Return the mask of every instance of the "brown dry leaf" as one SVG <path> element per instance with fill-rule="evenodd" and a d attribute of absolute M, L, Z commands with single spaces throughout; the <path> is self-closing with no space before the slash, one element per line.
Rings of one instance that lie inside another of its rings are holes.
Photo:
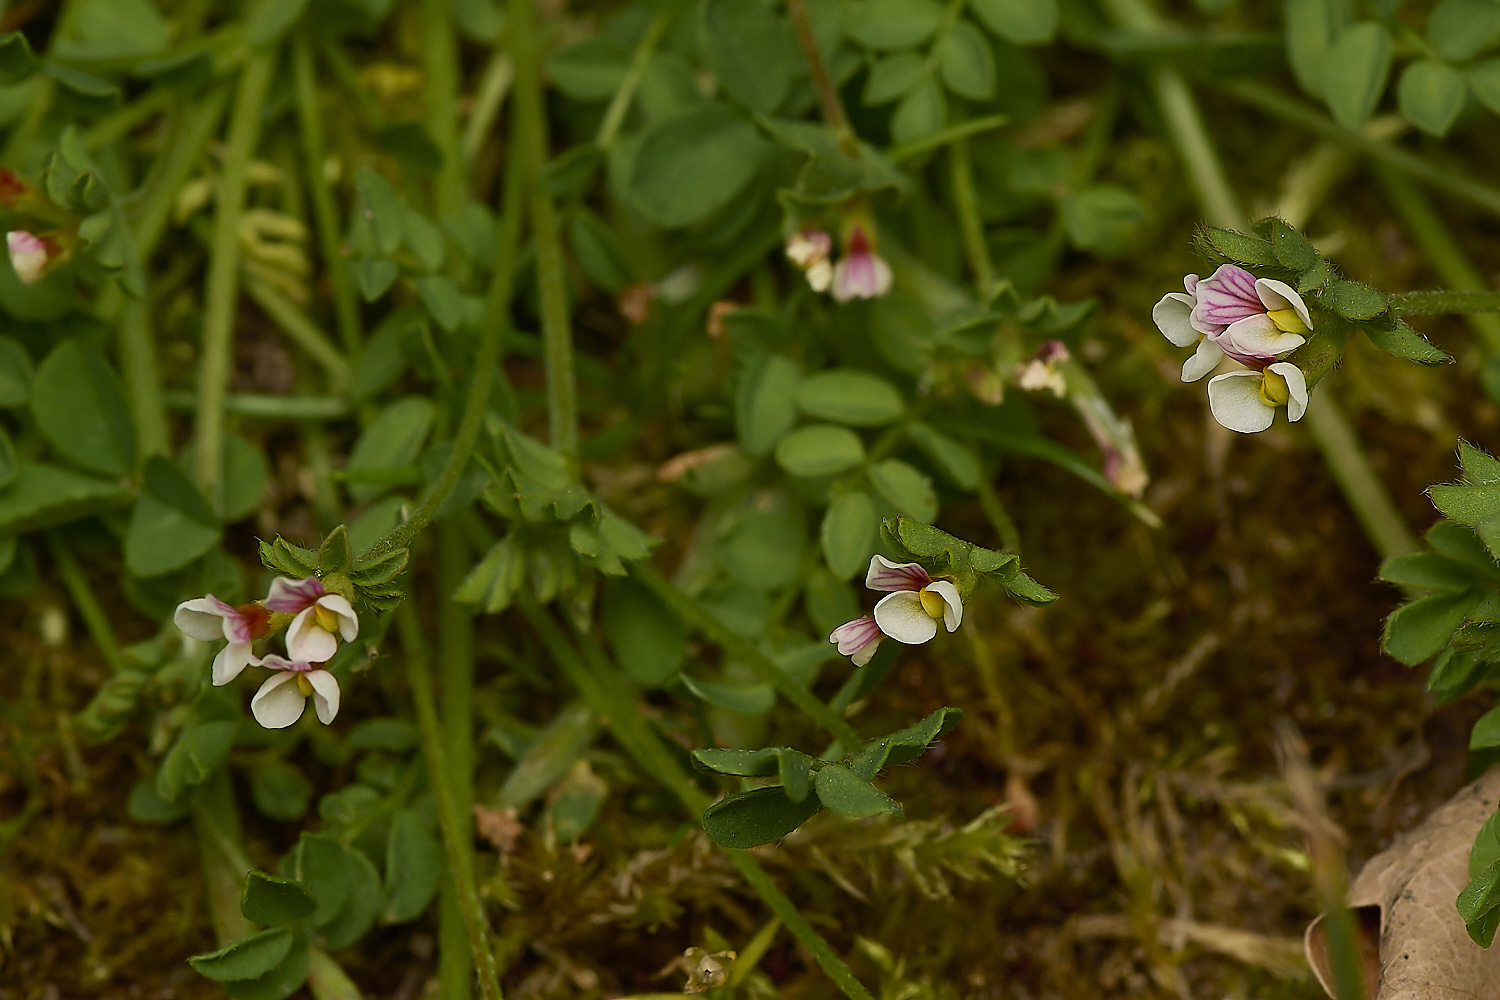
<path fill-rule="evenodd" d="M 1366 863 L 1348 894 L 1365 958 L 1367 990 L 1377 1000 L 1448 1000 L 1455 997 L 1488 997 L 1500 994 L 1500 948 L 1482 949 L 1470 939 L 1453 902 L 1468 881 L 1468 859 L 1475 836 L 1500 799 L 1500 768 L 1493 768 L 1475 782 L 1465 787 L 1417 828 L 1398 837 L 1395 844 Z M 1304 942 L 1308 959 L 1327 993 L 1334 995 L 1321 915 L 1308 928 Z"/>

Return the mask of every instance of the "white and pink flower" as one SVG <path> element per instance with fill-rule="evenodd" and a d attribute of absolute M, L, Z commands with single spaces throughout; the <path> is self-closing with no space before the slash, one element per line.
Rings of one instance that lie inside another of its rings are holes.
<path fill-rule="evenodd" d="M 310 662 L 268 654 L 258 664 L 276 672 L 264 682 L 251 701 L 251 713 L 263 727 L 270 729 L 284 729 L 297 722 L 304 712 L 307 697 L 313 698 L 315 713 L 324 725 L 332 723 L 339 709 L 340 691 L 336 677 Z"/>
<path fill-rule="evenodd" d="M 788 240 L 785 247 L 786 256 L 798 268 L 803 271 L 811 288 L 816 292 L 824 292 L 831 286 L 833 275 L 833 266 L 830 260 L 832 241 L 828 233 L 821 230 L 805 229 L 796 232 Z"/>
<path fill-rule="evenodd" d="M 845 247 L 845 254 L 833 268 L 831 278 L 831 291 L 834 299 L 840 302 L 881 297 L 889 292 L 893 284 L 893 274 L 889 264 L 875 253 L 872 241 L 857 222 L 851 228 Z"/>
<path fill-rule="evenodd" d="M 358 618 L 348 600 L 339 594 L 328 593 L 316 577 L 301 579 L 278 578 L 273 582 L 264 604 L 270 611 L 295 615 L 285 634 L 287 651 L 293 661 L 320 663 L 329 660 L 336 652 L 339 637 L 351 642 L 359 632 Z"/>
<path fill-rule="evenodd" d="M 1302 346 L 1314 325 L 1304 300 L 1293 288 L 1280 280 L 1259 278 L 1238 265 L 1223 264 L 1208 279 L 1189 274 L 1184 280 L 1185 293 L 1168 293 L 1153 307 L 1153 318 L 1160 331 L 1177 347 L 1197 346 L 1196 353 L 1183 365 L 1182 381 L 1194 381 L 1210 373 L 1225 355 L 1250 367 L 1259 367 Z"/>
<path fill-rule="evenodd" d="M 186 636 L 201 641 L 228 640 L 228 644 L 217 654 L 213 662 L 212 674 L 213 684 L 217 686 L 228 684 L 249 665 L 259 665 L 261 661 L 252 654 L 252 643 L 268 634 L 270 611 L 260 603 L 248 603 L 235 608 L 211 594 L 204 597 L 182 602 L 174 612 L 174 623 Z"/>
<path fill-rule="evenodd" d="M 872 615 L 882 634 L 906 644 L 922 644 L 933 638 L 937 632 L 937 623 L 941 621 L 950 633 L 961 625 L 963 610 L 962 600 L 956 585 L 949 580 L 935 579 L 918 563 L 896 564 L 877 554 L 871 560 L 866 579 L 868 589 L 890 592 L 877 603 Z"/>
<path fill-rule="evenodd" d="M 48 240 L 23 230 L 6 232 L 7 249 L 10 261 L 17 276 L 23 284 L 33 284 L 40 281 L 51 256 L 51 248 Z"/>
<path fill-rule="evenodd" d="M 864 616 L 836 628 L 829 636 L 829 641 L 837 644 L 837 649 L 840 654 L 850 656 L 854 666 L 861 667 L 867 665 L 885 637 L 876 622 L 873 616 Z"/>

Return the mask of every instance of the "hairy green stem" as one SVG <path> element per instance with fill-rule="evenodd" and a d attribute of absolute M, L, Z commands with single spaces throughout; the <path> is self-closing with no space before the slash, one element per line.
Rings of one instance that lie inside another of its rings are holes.
<path fill-rule="evenodd" d="M 345 353 L 352 359 L 358 356 L 363 340 L 358 301 L 348 265 L 342 252 L 342 235 L 334 195 L 325 175 L 327 155 L 311 41 L 305 32 L 296 32 L 292 46 L 294 84 L 302 150 L 305 158 L 304 166 L 321 259 L 331 281 L 335 319 Z"/>
<path fill-rule="evenodd" d="M 442 155 L 442 164 L 433 179 L 434 203 L 440 218 L 455 214 L 464 202 L 466 188 L 464 163 L 460 155 L 457 108 L 459 92 L 457 44 L 452 23 L 451 0 L 422 0 L 422 14 L 425 124 L 433 136 Z"/>
<path fill-rule="evenodd" d="M 521 142 L 518 152 L 525 173 L 534 244 L 544 346 L 544 360 L 549 422 L 549 444 L 572 464 L 576 463 L 578 443 L 577 389 L 565 273 L 555 207 L 540 178 L 549 152 L 532 0 L 511 0 L 511 51 L 516 64 L 515 109 Z"/>
<path fill-rule="evenodd" d="M 1375 174 L 1387 197 L 1420 247 L 1425 259 L 1443 283 L 1453 289 L 1485 289 L 1486 282 L 1427 198 L 1404 176 L 1386 167 L 1377 164 Z M 1481 313 L 1473 308 L 1431 310 L 1465 312 L 1467 323 L 1482 340 L 1489 355 L 1500 353 L 1500 317 Z M 1395 297 L 1397 312 L 1421 312 L 1407 304 L 1413 297 L 1431 293 L 1409 293 Z M 1500 301 L 1500 294 L 1486 291 L 1478 293 L 1494 301 Z M 1469 293 L 1459 291 L 1445 294 L 1462 296 Z M 1500 307 L 1491 305 L 1484 312 L 1490 312 Z"/>
<path fill-rule="evenodd" d="M 675 586 L 662 574 L 645 562 L 638 562 L 632 565 L 632 576 L 654 593 L 683 619 L 736 659 L 750 668 L 760 680 L 771 685 L 787 700 L 813 719 L 847 748 L 860 747 L 864 743 L 858 733 L 842 716 L 817 699 L 810 691 L 800 686 L 756 646 L 732 631 L 708 610 Z"/>
<path fill-rule="evenodd" d="M 466 168 L 472 168 L 497 119 L 506 94 L 514 81 L 515 65 L 510 53 L 498 46 L 484 69 L 469 118 L 465 125 L 460 144 L 460 154 Z"/>
<path fill-rule="evenodd" d="M 1222 84 L 1222 89 L 1232 96 L 1277 118 L 1327 137 L 1358 152 L 1379 164 L 1397 171 L 1438 190 L 1500 215 L 1500 189 L 1459 175 L 1431 163 L 1414 153 L 1342 126 L 1310 107 L 1260 84 L 1245 81 Z"/>
<path fill-rule="evenodd" d="M 47 538 L 55 566 L 74 606 L 81 616 L 90 635 L 105 661 L 113 672 L 118 673 L 127 667 L 107 614 L 82 568 L 64 540 L 55 533 L 49 533 Z"/>
<path fill-rule="evenodd" d="M 348 415 L 350 408 L 348 401 L 340 397 L 247 393 L 229 393 L 224 400 L 225 412 L 234 416 L 275 421 L 319 421 L 335 419 Z M 194 394 L 185 390 L 163 392 L 163 402 L 170 411 L 195 412 L 199 401 Z"/>
<path fill-rule="evenodd" d="M 989 251 L 980 214 L 967 141 L 960 138 L 949 147 L 950 175 L 955 207 L 958 212 L 963 241 L 980 300 L 986 301 L 995 280 L 995 270 Z"/>
<path fill-rule="evenodd" d="M 1021 542 L 1019 530 L 1014 521 L 1004 507 L 989 480 L 981 476 L 975 490 L 984 513 L 999 537 L 1002 550 L 1019 554 L 1021 550 Z"/>
<path fill-rule="evenodd" d="M 474 884 L 471 851 L 467 849 L 468 818 L 459 815 L 460 806 L 453 792 L 445 743 L 432 691 L 432 679 L 427 659 L 427 647 L 413 603 L 408 599 L 396 612 L 396 622 L 408 670 L 409 683 L 421 733 L 423 750 L 428 762 L 447 856 L 448 868 L 462 912 L 474 965 L 479 974 L 480 992 L 486 1000 L 502 1000 L 498 971 L 482 906 Z"/>
<path fill-rule="evenodd" d="M 671 791 L 689 812 L 698 817 L 713 801 L 696 785 L 637 708 L 629 685 L 590 635 L 574 632 L 583 651 L 582 655 L 551 616 L 527 594 L 523 593 L 518 603 L 554 661 L 599 717 L 607 720 L 615 738 L 645 771 Z M 727 848 L 724 852 L 747 882 L 850 1000 L 872 1000 L 871 995 L 837 954 L 747 851 Z"/>
<path fill-rule="evenodd" d="M 787 0 L 788 12 L 806 63 L 809 68 L 814 88 L 819 98 L 825 123 L 832 129 L 842 150 L 851 157 L 859 157 L 858 139 L 847 118 L 838 90 L 819 45 L 804 0 Z"/>
<path fill-rule="evenodd" d="M 238 812 L 227 767 L 221 766 L 204 782 L 191 792 L 190 808 L 209 896 L 210 914 L 218 944 L 224 945 L 243 938 L 255 930 L 255 924 L 243 916 L 240 905 L 243 880 L 251 865 L 244 851 Z"/>
<path fill-rule="evenodd" d="M 245 289 L 248 295 L 284 334 L 327 372 L 333 393 L 341 393 L 348 387 L 350 376 L 350 364 L 329 337 L 294 303 L 269 283 L 252 276 L 245 276 Z"/>
<path fill-rule="evenodd" d="M 469 552 L 460 526 L 446 522 L 438 531 L 439 563 L 438 609 L 440 709 L 447 761 L 446 772 L 454 801 L 459 847 L 472 855 L 475 747 L 474 698 L 475 663 L 473 614 L 469 607 L 452 598 L 470 567 Z M 451 878 L 444 883 L 439 918 L 439 978 L 445 1000 L 465 1000 L 471 994 L 472 966 L 464 941 L 464 926 L 461 902 Z"/>
<path fill-rule="evenodd" d="M 1421 290 L 1390 295 L 1392 307 L 1399 314 L 1476 314 L 1500 312 L 1500 292 L 1479 291 Z"/>
<path fill-rule="evenodd" d="M 230 378 L 236 302 L 239 288 L 240 228 L 246 192 L 248 166 L 258 141 L 263 109 L 277 56 L 275 49 L 252 50 L 242 71 L 232 114 L 216 202 L 216 209 L 204 303 L 203 337 L 197 387 L 198 401 L 194 445 L 194 477 L 216 510 L 222 505 L 222 460 L 225 430 L 224 400 Z"/>
<path fill-rule="evenodd" d="M 447 463 L 429 495 L 410 517 L 377 542 L 365 555 L 370 558 L 407 545 L 425 528 L 457 484 L 476 448 L 487 408 L 490 389 L 506 335 L 510 328 L 510 304 L 513 292 L 514 272 L 520 237 L 525 181 L 524 171 L 513 157 L 506 179 L 493 273 L 471 379 L 463 413 Z M 513 129 L 513 149 L 525 145 L 517 123 Z"/>
<path fill-rule="evenodd" d="M 944 128 L 917 139 L 890 147 L 885 152 L 886 157 L 896 164 L 942 147 L 1003 126 L 1011 119 L 1006 115 L 993 115 L 968 120 Z"/>

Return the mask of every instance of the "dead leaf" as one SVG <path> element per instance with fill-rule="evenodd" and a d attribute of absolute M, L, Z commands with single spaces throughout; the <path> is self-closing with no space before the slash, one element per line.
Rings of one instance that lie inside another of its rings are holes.
<path fill-rule="evenodd" d="M 1491 997 L 1500 993 L 1500 948 L 1482 949 L 1470 939 L 1453 901 L 1468 882 L 1468 859 L 1475 836 L 1500 799 L 1500 768 L 1493 768 L 1440 807 L 1421 826 L 1397 838 L 1393 845 L 1366 863 L 1348 894 L 1366 964 L 1366 985 L 1375 1000 L 1448 1000 L 1455 997 Z M 1325 990 L 1334 996 L 1322 915 L 1309 926 L 1304 941 L 1308 959 Z"/>

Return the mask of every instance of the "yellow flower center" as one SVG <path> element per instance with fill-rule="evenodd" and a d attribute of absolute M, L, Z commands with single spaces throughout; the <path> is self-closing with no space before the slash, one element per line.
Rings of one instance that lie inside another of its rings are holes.
<path fill-rule="evenodd" d="M 1287 405 L 1291 397 L 1289 387 L 1284 377 L 1268 370 L 1264 373 L 1259 392 L 1261 400 L 1268 407 L 1275 407 Z"/>
<path fill-rule="evenodd" d="M 1293 309 L 1284 309 L 1267 312 L 1267 315 L 1279 330 L 1287 333 L 1304 334 L 1309 333 L 1309 328 L 1305 325 L 1297 312 Z"/>
<path fill-rule="evenodd" d="M 299 672 L 296 677 L 296 684 L 303 697 L 310 697 L 313 693 L 313 688 L 305 673 Z"/>
<path fill-rule="evenodd" d="M 333 633 L 338 632 L 339 617 L 336 612 L 320 604 L 315 606 L 314 617 L 319 627 L 328 632 Z"/>
<path fill-rule="evenodd" d="M 946 602 L 941 595 L 925 587 L 919 593 L 919 597 L 922 608 L 931 618 L 941 621 L 944 617 L 946 608 Z"/>

